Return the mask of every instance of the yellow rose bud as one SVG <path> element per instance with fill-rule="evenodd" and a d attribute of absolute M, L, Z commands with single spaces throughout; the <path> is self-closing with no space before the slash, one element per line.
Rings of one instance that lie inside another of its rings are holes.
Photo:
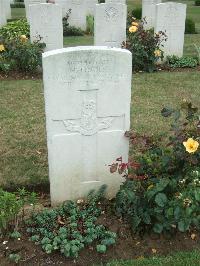
<path fill-rule="evenodd" d="M 132 22 L 132 26 L 134 26 L 138 27 L 140 25 L 136 22 Z"/>
<path fill-rule="evenodd" d="M 25 42 L 29 39 L 25 36 L 27 35 L 22 35 L 21 34 L 20 39 L 22 42 Z"/>
<path fill-rule="evenodd" d="M 139 29 L 135 26 L 131 26 L 129 29 L 129 32 L 133 33 L 137 31 Z"/>
<path fill-rule="evenodd" d="M 6 51 L 5 50 L 5 48 L 3 44 L 0 44 L 0 52 Z"/>
<path fill-rule="evenodd" d="M 192 153 L 196 152 L 199 146 L 199 143 L 191 138 L 190 138 L 185 142 L 183 142 L 184 147 L 185 145 L 186 150 L 188 153 Z"/>
<path fill-rule="evenodd" d="M 161 57 L 161 51 L 158 49 L 154 51 L 154 55 L 157 57 Z"/>

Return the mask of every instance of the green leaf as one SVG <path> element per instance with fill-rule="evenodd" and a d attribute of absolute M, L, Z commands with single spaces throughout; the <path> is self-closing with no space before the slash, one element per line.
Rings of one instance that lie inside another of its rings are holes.
<path fill-rule="evenodd" d="M 178 222 L 178 228 L 180 232 L 186 232 L 189 228 L 189 223 L 183 220 L 182 220 Z"/>
<path fill-rule="evenodd" d="M 105 245 L 97 245 L 96 248 L 98 253 L 105 253 L 107 249 Z"/>
<path fill-rule="evenodd" d="M 155 202 L 156 202 L 158 206 L 163 207 L 165 206 L 167 202 L 167 198 L 165 194 L 163 193 L 158 193 L 155 198 Z"/>
<path fill-rule="evenodd" d="M 153 228 L 153 231 L 156 233 L 160 234 L 163 230 L 163 225 L 161 224 L 156 223 Z"/>

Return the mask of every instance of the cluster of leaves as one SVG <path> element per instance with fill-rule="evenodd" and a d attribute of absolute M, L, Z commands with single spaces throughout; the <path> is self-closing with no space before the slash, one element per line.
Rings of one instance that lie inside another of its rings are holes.
<path fill-rule="evenodd" d="M 97 252 L 104 253 L 106 252 L 108 246 L 113 245 L 116 239 L 116 234 L 107 230 L 104 226 L 97 223 L 97 218 L 101 213 L 101 209 L 98 203 L 104 193 L 105 187 L 102 187 L 97 193 L 91 192 L 88 197 L 85 203 L 75 203 L 71 201 L 65 203 L 56 209 L 46 210 L 40 213 L 34 215 L 27 222 L 29 226 L 27 230 L 31 235 L 31 240 L 42 245 L 43 250 L 48 254 L 58 250 L 66 257 L 77 257 L 80 251 L 85 247 L 92 244 L 95 240 Z"/>
<path fill-rule="evenodd" d="M 154 33 L 153 29 L 149 30 L 145 30 L 144 26 L 146 22 L 143 19 L 139 22 L 134 21 L 134 19 L 131 20 L 133 20 L 132 24 L 135 24 L 137 28 L 134 32 L 130 31 L 130 27 L 127 33 L 127 39 L 126 44 L 124 44 L 125 47 L 132 52 L 133 56 L 132 61 L 133 70 L 136 71 L 143 71 L 152 72 L 156 70 L 156 64 L 158 61 L 163 59 L 163 51 L 161 50 L 162 46 L 162 42 L 166 40 L 168 38 L 167 37 L 164 32 L 159 32 L 155 34 Z"/>
<path fill-rule="evenodd" d="M 193 68 L 197 67 L 198 63 L 198 60 L 196 58 L 190 57 L 180 57 L 182 58 L 175 56 L 169 56 L 168 58 L 167 56 L 167 61 L 166 63 L 172 68 Z"/>
<path fill-rule="evenodd" d="M 70 26 L 68 21 L 71 13 L 71 9 L 69 9 L 67 13 L 66 12 L 66 16 L 63 19 L 63 36 L 82 36 L 84 35 L 84 31 L 80 28 L 74 27 L 75 26 Z"/>
<path fill-rule="evenodd" d="M 44 49 L 45 45 L 44 43 L 40 43 L 40 40 L 31 43 L 30 40 L 23 41 L 20 36 L 19 36 L 11 40 L 9 39 L 5 39 L 0 43 L 2 43 L 5 49 L 5 51 L 0 52 L 0 70 L 4 72 L 8 72 L 14 70 L 20 71 L 23 72 L 28 72 L 32 73 L 36 72 L 41 65 L 42 63 L 42 53 Z M 21 35 L 24 36 L 26 35 Z"/>
<path fill-rule="evenodd" d="M 1 189 L 0 190 L 0 234 L 4 234 L 8 232 L 9 231 L 13 231 L 13 228 L 16 232 L 17 231 L 17 227 L 20 219 L 24 220 L 24 208 L 25 204 L 31 204 L 34 208 L 36 201 L 36 195 L 33 191 L 32 193 L 28 192 L 24 189 L 19 189 L 17 193 L 13 193 L 7 192 Z"/>
<path fill-rule="evenodd" d="M 1 28 L 0 29 L 0 35 L 2 39 L 8 40 L 12 40 L 16 38 L 17 38 L 22 35 L 26 35 L 28 37 L 30 34 L 30 27 L 27 21 L 28 20 L 22 19 L 18 20 L 17 20 L 10 22 L 8 22 L 7 25 L 6 25 Z"/>
<path fill-rule="evenodd" d="M 178 110 L 165 108 L 161 111 L 164 118 L 170 117 L 172 121 L 169 137 L 163 140 L 163 146 L 158 142 L 148 143 L 149 139 L 144 141 L 147 144 L 143 154 L 138 155 L 137 161 L 130 162 L 126 164 L 122 163 L 122 158 L 119 158 L 111 167 L 111 172 L 119 171 L 120 174 L 123 174 L 126 180 L 121 187 L 116 197 L 116 209 L 117 215 L 121 216 L 129 221 L 134 231 L 141 232 L 152 230 L 156 233 L 173 233 L 178 230 L 184 232 L 193 228 L 200 230 L 200 153 L 198 147 L 200 124 L 197 108 L 193 107 L 192 104 L 185 101 Z M 183 141 L 192 138 L 196 146 L 192 147 Z"/>

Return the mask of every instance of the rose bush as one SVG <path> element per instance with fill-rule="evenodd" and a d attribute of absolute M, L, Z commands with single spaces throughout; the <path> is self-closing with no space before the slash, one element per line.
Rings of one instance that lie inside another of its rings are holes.
<path fill-rule="evenodd" d="M 133 55 L 134 55 L 132 60 L 133 66 L 133 70 L 136 71 L 142 70 L 143 71 L 151 72 L 155 70 L 156 70 L 156 66 L 157 62 L 163 59 L 162 42 L 166 40 L 167 37 L 164 32 L 160 32 L 156 34 L 154 34 L 153 30 L 145 30 L 144 25 L 145 25 L 145 21 L 141 20 L 139 21 L 133 18 L 132 19 L 131 26 L 128 28 L 127 33 L 127 40 L 125 44 L 124 42 L 124 46 L 131 51 Z"/>
<path fill-rule="evenodd" d="M 193 107 L 191 103 L 184 101 L 179 109 L 164 108 L 161 113 L 163 117 L 172 119 L 171 129 L 169 135 L 161 143 L 160 139 L 156 141 L 146 137 L 140 138 L 142 145 L 141 154 L 136 158 L 128 163 L 123 163 L 122 158 L 118 158 L 116 162 L 111 166 L 111 172 L 117 171 L 125 177 L 125 181 L 118 192 L 115 205 L 116 213 L 120 216 L 129 221 L 134 231 L 141 232 L 152 230 L 156 233 L 173 233 L 176 231 L 185 232 L 189 230 L 200 230 L 200 152 L 199 145 L 200 139 L 199 135 L 200 129 L 200 122 L 197 108 Z M 135 147 L 138 138 L 134 135 L 129 133 L 131 140 Z"/>

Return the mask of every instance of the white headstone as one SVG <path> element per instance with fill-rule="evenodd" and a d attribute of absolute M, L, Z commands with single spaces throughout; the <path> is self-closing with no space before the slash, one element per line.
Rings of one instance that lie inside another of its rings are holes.
<path fill-rule="evenodd" d="M 94 28 L 94 37 L 95 41 L 94 42 L 96 46 L 100 46 L 121 47 L 123 42 L 126 41 L 126 30 L 127 10 L 127 6 L 122 4 L 114 4 L 110 3 L 112 4 L 100 4 L 96 5 L 96 10 Z"/>
<path fill-rule="evenodd" d="M 124 161 L 128 161 L 129 142 L 124 133 L 129 129 L 130 121 L 131 82 L 132 70 L 132 56 L 130 52 L 124 49 L 111 48 L 105 47 L 77 47 L 75 48 L 69 48 L 48 52 L 43 54 L 43 76 L 45 96 L 46 122 L 48 146 L 49 171 L 51 191 L 51 200 L 53 205 L 60 203 L 66 200 L 74 200 L 85 197 L 91 189 L 97 189 L 104 184 L 108 185 L 107 194 L 108 197 L 113 197 L 117 191 L 123 179 L 117 174 L 111 174 L 109 170 L 109 164 L 112 164 L 118 157 L 122 156 Z"/>
<path fill-rule="evenodd" d="M 4 0 L 5 4 L 6 16 L 7 19 L 11 19 L 11 10 L 10 1 L 8 0 Z"/>
<path fill-rule="evenodd" d="M 68 22 L 69 22 L 69 25 L 77 27 L 83 29 L 81 30 L 86 30 L 86 14 L 85 1 L 81 0 L 71 0 L 71 14 L 70 14 Z"/>
<path fill-rule="evenodd" d="M 5 24 L 6 26 L 7 20 L 6 15 L 5 0 L 0 0 L 0 27 L 4 26 Z"/>
<path fill-rule="evenodd" d="M 37 41 L 41 36 L 41 42 L 46 44 L 46 46 L 45 51 L 49 51 L 51 50 L 63 48 L 63 33 L 62 14 L 62 10 L 60 6 L 56 4 L 33 4 L 35 5 L 30 5 L 29 11 L 30 19 L 30 33 L 31 41 Z"/>
<path fill-rule="evenodd" d="M 70 8 L 71 10 L 71 0 L 55 0 L 55 3 L 61 6 L 62 10 L 62 16 L 65 17 L 69 10 Z"/>
<path fill-rule="evenodd" d="M 142 18 L 146 20 L 146 24 L 144 24 L 144 28 L 146 29 L 150 29 L 155 27 L 156 13 L 156 5 L 162 2 L 162 0 L 142 0 Z"/>
<path fill-rule="evenodd" d="M 85 0 L 86 15 L 93 15 L 94 17 L 95 13 L 95 8 L 97 3 L 98 5 L 98 0 Z"/>
<path fill-rule="evenodd" d="M 187 6 L 184 4 L 179 3 L 167 2 L 168 3 L 163 3 L 156 6 L 156 11 L 157 15 L 156 22 L 155 32 L 163 31 L 166 32 L 167 37 L 167 41 L 164 43 L 164 47 L 165 48 L 161 47 L 164 51 L 164 57 L 174 55 L 181 57 L 183 55 L 184 39 L 185 26 L 186 14 L 186 10 Z"/>
<path fill-rule="evenodd" d="M 28 23 L 30 19 L 29 16 L 29 6 L 35 4 L 46 3 L 46 0 L 24 0 L 26 15 L 26 16 Z M 34 15 L 37 17 L 37 14 Z"/>

